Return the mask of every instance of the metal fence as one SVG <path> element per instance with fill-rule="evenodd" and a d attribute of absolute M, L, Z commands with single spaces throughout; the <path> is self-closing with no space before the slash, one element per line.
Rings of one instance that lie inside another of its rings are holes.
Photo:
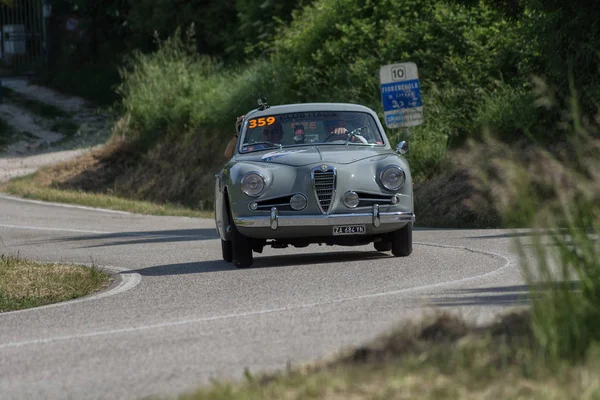
<path fill-rule="evenodd" d="M 27 75 L 32 74 L 45 63 L 45 54 L 46 36 L 44 20 L 44 0 L 8 0 L 7 4 L 0 5 L 0 76 L 15 75 Z"/>

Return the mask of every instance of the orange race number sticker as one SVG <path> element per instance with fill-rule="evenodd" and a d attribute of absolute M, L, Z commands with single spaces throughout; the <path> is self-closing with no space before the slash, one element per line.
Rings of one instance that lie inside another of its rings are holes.
<path fill-rule="evenodd" d="M 266 125 L 271 125 L 276 121 L 275 117 L 270 116 L 272 117 L 268 117 L 264 118 L 264 117 L 252 119 L 249 122 L 249 129 L 253 129 L 257 127 L 262 127 Z"/>

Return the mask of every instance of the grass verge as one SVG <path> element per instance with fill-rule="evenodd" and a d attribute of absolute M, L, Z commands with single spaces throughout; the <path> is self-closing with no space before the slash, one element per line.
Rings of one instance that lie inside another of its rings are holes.
<path fill-rule="evenodd" d="M 82 297 L 106 287 L 110 281 L 109 275 L 99 269 L 75 265 L 57 264 L 45 264 L 35 261 L 26 260 L 16 257 L 4 255 L 0 255 L 0 312 L 4 312 L 40 306 Z"/>
<path fill-rule="evenodd" d="M 468 325 L 458 318 L 450 315 L 442 315 L 423 323 L 407 325 L 364 346 L 344 352 L 332 360 L 276 373 L 256 376 L 246 372 L 244 381 L 237 383 L 214 382 L 211 386 L 180 396 L 180 400 L 227 399 L 301 399 L 444 399 L 448 398 L 475 399 L 591 399 L 600 396 L 600 359 L 597 352 L 591 353 L 584 363 L 578 365 L 562 364 L 553 369 L 546 366 L 531 332 L 528 313 L 511 313 L 489 326 L 476 328 Z"/>
<path fill-rule="evenodd" d="M 124 198 L 112 195 L 72 190 L 63 190 L 41 185 L 36 181 L 37 173 L 24 177 L 16 178 L 6 183 L 0 185 L 0 191 L 30 199 L 71 204 L 129 212 L 140 214 L 180 216 L 204 218 L 213 218 L 212 212 L 195 210 L 181 206 L 170 204 L 159 204 L 143 201 Z"/>

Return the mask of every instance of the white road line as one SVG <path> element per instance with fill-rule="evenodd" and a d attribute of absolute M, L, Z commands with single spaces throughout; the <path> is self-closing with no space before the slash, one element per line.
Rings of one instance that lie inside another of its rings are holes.
<path fill-rule="evenodd" d="M 338 304 L 345 302 L 386 296 L 395 295 L 408 292 L 429 289 L 442 286 L 457 284 L 494 275 L 516 265 L 507 257 L 498 253 L 472 249 L 460 246 L 441 245 L 430 243 L 414 242 L 414 244 L 435 247 L 460 249 L 476 253 L 485 254 L 504 259 L 505 263 L 502 267 L 486 273 L 461 279 L 414 287 L 385 292 L 376 293 L 351 297 L 322 302 L 304 304 L 293 306 L 221 315 L 221 316 L 206 317 L 133 327 L 91 332 L 79 334 L 37 339 L 33 340 L 0 344 L 0 350 L 30 345 L 45 344 L 49 343 L 94 337 L 141 331 L 178 326 L 211 321 L 253 316 L 310 308 L 318 306 Z"/>
<path fill-rule="evenodd" d="M 132 213 L 121 211 L 112 210 L 100 208 L 91 207 L 75 205 L 65 204 L 50 202 L 41 201 L 26 199 L 5 195 L 0 195 L 0 199 L 5 199 L 13 201 L 44 205 L 47 206 L 53 206 L 57 207 L 70 208 L 109 213 L 132 215 Z"/>

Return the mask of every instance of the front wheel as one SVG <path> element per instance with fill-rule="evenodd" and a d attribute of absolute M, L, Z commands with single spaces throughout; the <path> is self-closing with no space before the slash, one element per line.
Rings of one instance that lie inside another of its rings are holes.
<path fill-rule="evenodd" d="M 412 232 L 413 224 L 409 223 L 404 227 L 391 233 L 392 254 L 397 257 L 404 257 L 409 256 L 412 252 Z"/>
<path fill-rule="evenodd" d="M 250 267 L 253 263 L 253 259 L 252 246 L 250 239 L 239 232 L 236 227 L 234 223 L 232 223 L 232 256 L 234 265 L 238 268 L 246 268 Z"/>
<path fill-rule="evenodd" d="M 222 256 L 224 261 L 228 262 L 232 262 L 233 258 L 232 242 L 230 241 L 226 241 L 221 239 L 222 251 Z"/>

